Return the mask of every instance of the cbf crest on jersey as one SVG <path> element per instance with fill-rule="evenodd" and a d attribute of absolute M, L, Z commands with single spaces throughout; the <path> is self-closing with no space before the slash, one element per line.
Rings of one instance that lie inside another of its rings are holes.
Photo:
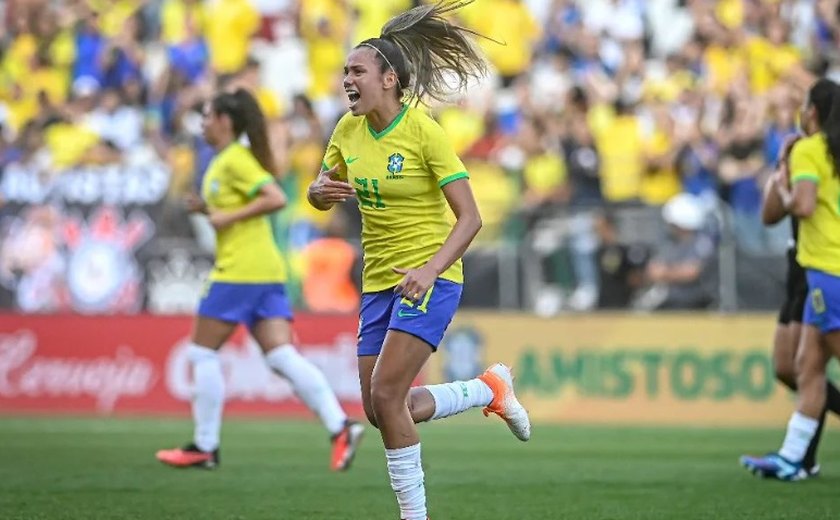
<path fill-rule="evenodd" d="M 394 153 L 389 156 L 388 161 L 387 169 L 390 174 L 385 178 L 392 179 L 400 179 L 403 177 L 400 174 L 403 168 L 404 161 L 404 157 L 399 153 Z"/>

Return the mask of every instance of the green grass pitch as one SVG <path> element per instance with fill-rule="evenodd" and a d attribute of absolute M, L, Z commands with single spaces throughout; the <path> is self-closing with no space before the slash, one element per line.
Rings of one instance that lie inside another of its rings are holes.
<path fill-rule="evenodd" d="M 470 417 L 421 426 L 427 491 L 432 520 L 513 520 L 560 519 L 644 520 L 739 519 L 840 519 L 840 437 L 834 424 L 829 424 L 821 453 L 823 476 L 815 480 L 792 484 L 754 479 L 737 465 L 738 454 L 778 448 L 784 425 L 775 430 L 753 430 L 535 426 L 531 443 L 516 442 L 501 422 Z M 180 470 L 164 467 L 153 458 L 157 449 L 177 445 L 190 438 L 191 423 L 178 419 L 73 419 L 0 417 L 0 519 L 72 519 L 205 519 L 254 520 L 263 519 L 398 520 L 398 510 L 387 480 L 381 442 L 375 430 L 370 429 L 354 466 L 349 473 L 335 474 L 328 472 L 328 442 L 321 428 L 312 422 L 230 420 L 224 425 L 222 463 L 217 471 Z"/>

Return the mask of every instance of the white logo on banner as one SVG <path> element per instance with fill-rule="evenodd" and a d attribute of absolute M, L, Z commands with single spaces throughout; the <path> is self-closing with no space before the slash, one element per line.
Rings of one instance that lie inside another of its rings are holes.
<path fill-rule="evenodd" d="M 219 351 L 225 375 L 225 386 L 226 400 L 258 401 L 262 400 L 276 402 L 287 400 L 294 397 L 291 387 L 285 380 L 272 372 L 266 365 L 262 352 L 250 336 L 244 347 L 223 348 Z M 336 337 L 334 344 L 310 346 L 300 350 L 301 354 L 321 369 L 339 399 L 343 401 L 360 401 L 360 390 L 357 372 L 356 339 L 353 334 L 342 334 Z M 190 400 L 192 393 L 192 387 L 187 349 L 189 343 L 185 340 L 173 348 L 166 365 L 166 382 L 169 393 L 177 399 Z"/>
<path fill-rule="evenodd" d="M 0 179 L 0 192 L 5 200 L 11 203 L 32 204 L 42 204 L 52 199 L 71 204 L 94 205 L 98 204 L 121 205 L 149 205 L 158 203 L 165 197 L 170 184 L 171 173 L 169 167 L 161 161 L 147 161 L 140 164 L 125 163 L 106 165 L 85 165 L 61 171 L 61 175 L 43 176 L 39 171 L 17 163 L 12 163 L 4 170 L 4 174 Z"/>
<path fill-rule="evenodd" d="M 202 293 L 205 288 L 207 276 L 212 268 L 212 260 L 205 258 L 194 257 L 189 250 L 182 248 L 175 248 L 170 250 L 165 259 L 156 259 L 148 262 L 148 268 L 149 278 L 147 282 L 148 301 L 147 307 L 150 312 L 157 314 L 167 314 L 190 313 L 197 307 Z"/>
<path fill-rule="evenodd" d="M 23 330 L 10 334 L 0 334 L 0 396 L 9 397 L 21 396 L 34 398 L 91 397 L 95 399 L 98 411 L 109 412 L 113 410 L 117 401 L 123 396 L 144 396 L 150 391 L 155 381 L 154 367 L 149 359 L 138 356 L 128 346 L 118 346 L 111 357 L 104 356 L 88 359 L 81 359 L 70 357 L 53 357 L 37 356 L 37 336 L 30 330 Z"/>

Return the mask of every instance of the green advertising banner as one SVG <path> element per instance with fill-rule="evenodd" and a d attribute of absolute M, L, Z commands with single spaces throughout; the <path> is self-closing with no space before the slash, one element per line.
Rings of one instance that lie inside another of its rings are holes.
<path fill-rule="evenodd" d="M 501 361 L 511 365 L 516 376 L 517 392 L 535 421 L 578 423 L 664 424 L 682 425 L 783 426 L 795 406 L 794 396 L 775 381 L 770 354 L 775 324 L 775 315 L 742 315 L 726 316 L 697 314 L 659 315 L 608 314 L 576 315 L 545 319 L 525 315 L 465 312 L 458 315 L 449 330 L 437 356 L 433 356 L 427 373 L 430 382 L 470 378 L 494 361 Z"/>

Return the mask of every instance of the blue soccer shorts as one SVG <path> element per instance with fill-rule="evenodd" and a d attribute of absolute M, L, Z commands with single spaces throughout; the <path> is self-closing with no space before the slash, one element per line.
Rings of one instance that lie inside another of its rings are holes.
<path fill-rule="evenodd" d="M 459 305 L 463 287 L 461 284 L 439 278 L 421 300 L 415 303 L 396 294 L 393 289 L 362 294 L 358 341 L 358 356 L 379 355 L 388 330 L 402 331 L 417 337 L 430 345 L 433 350 L 437 349 Z"/>
<path fill-rule="evenodd" d="M 808 269 L 806 274 L 808 283 L 808 294 L 802 323 L 815 326 L 824 334 L 840 329 L 840 277 L 816 270 Z"/>
<path fill-rule="evenodd" d="M 219 282 L 213 281 L 209 286 L 200 302 L 197 313 L 199 316 L 211 318 L 229 322 L 243 323 L 250 329 L 259 321 L 271 318 L 281 318 L 292 321 L 293 316 L 292 307 L 286 295 L 284 283 L 241 283 Z"/>

